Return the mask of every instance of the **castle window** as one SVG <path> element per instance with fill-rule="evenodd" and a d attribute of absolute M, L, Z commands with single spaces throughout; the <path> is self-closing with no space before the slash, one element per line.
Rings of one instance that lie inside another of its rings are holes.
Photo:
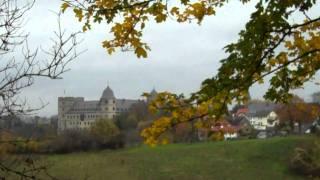
<path fill-rule="evenodd" d="M 82 122 L 85 118 L 85 115 L 83 114 L 80 115 L 80 119 Z"/>

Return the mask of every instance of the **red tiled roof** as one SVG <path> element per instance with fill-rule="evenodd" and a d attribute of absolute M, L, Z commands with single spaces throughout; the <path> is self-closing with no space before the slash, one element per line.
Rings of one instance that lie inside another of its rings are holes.
<path fill-rule="evenodd" d="M 239 131 L 240 130 L 240 126 L 234 126 L 227 122 L 228 121 L 224 121 L 222 122 L 218 122 L 214 125 L 211 126 L 211 131 L 216 132 L 220 131 L 230 133 L 234 133 Z"/>
<path fill-rule="evenodd" d="M 236 115 L 243 114 L 245 114 L 249 112 L 249 109 L 247 108 L 242 108 L 237 110 Z"/>

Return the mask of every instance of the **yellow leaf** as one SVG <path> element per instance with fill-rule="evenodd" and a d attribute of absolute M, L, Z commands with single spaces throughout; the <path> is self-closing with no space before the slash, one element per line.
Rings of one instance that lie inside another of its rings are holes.
<path fill-rule="evenodd" d="M 135 51 L 135 53 L 139 59 L 141 57 L 146 58 L 147 56 L 147 52 L 145 51 L 146 50 L 141 47 L 137 47 Z"/>
<path fill-rule="evenodd" d="M 211 7 L 210 6 L 207 10 L 207 15 L 214 15 L 215 13 L 214 9 Z"/>
<path fill-rule="evenodd" d="M 273 58 L 269 60 L 269 64 L 272 66 L 274 66 L 276 63 L 276 59 L 273 59 Z"/>
<path fill-rule="evenodd" d="M 63 14 L 67 8 L 71 6 L 67 3 L 63 3 L 61 6 L 61 10 Z"/>
<path fill-rule="evenodd" d="M 109 55 L 111 55 L 114 51 L 115 53 L 115 49 L 111 47 L 112 48 L 108 48 L 107 50 Z"/>
<path fill-rule="evenodd" d="M 164 14 L 158 14 L 155 18 L 156 22 L 159 23 L 165 21 L 167 16 Z"/>
<path fill-rule="evenodd" d="M 177 14 L 178 16 L 179 12 L 179 8 L 177 7 L 173 7 L 170 12 L 173 16 L 174 15 Z"/>
<path fill-rule="evenodd" d="M 82 21 L 83 15 L 83 13 L 81 9 L 76 9 L 72 10 L 74 11 L 76 17 L 78 17 L 78 20 L 81 21 Z"/>
<path fill-rule="evenodd" d="M 83 32 L 86 32 L 87 30 L 87 26 L 83 26 L 82 29 Z"/>
<path fill-rule="evenodd" d="M 145 25 L 145 23 L 141 23 L 141 29 L 144 29 Z"/>

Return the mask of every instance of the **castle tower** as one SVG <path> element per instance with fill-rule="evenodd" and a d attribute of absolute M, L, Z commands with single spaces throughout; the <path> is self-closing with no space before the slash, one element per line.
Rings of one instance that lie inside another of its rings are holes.
<path fill-rule="evenodd" d="M 58 133 L 66 129 L 66 121 L 65 114 L 69 111 L 70 111 L 72 107 L 73 107 L 75 103 L 79 102 L 84 101 L 84 98 L 80 97 L 59 97 L 58 100 Z"/>
<path fill-rule="evenodd" d="M 150 95 L 151 96 L 147 97 L 147 103 L 149 103 L 153 101 L 156 97 L 158 93 L 157 92 L 154 87 L 150 93 Z"/>
<path fill-rule="evenodd" d="M 108 85 L 107 88 L 104 90 L 102 95 L 100 99 L 100 104 L 102 118 L 103 117 L 110 119 L 114 118 L 114 117 L 116 114 L 116 99 L 112 90 Z"/>

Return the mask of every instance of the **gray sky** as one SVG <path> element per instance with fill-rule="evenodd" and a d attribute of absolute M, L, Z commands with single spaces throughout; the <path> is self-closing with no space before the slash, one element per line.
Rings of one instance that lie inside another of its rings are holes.
<path fill-rule="evenodd" d="M 196 23 L 186 24 L 179 24 L 171 20 L 162 24 L 149 23 L 144 34 L 144 39 L 150 45 L 152 50 L 147 59 L 140 59 L 136 58 L 133 52 L 120 52 L 116 53 L 111 56 L 101 47 L 101 43 L 106 37 L 111 36 L 106 33 L 110 30 L 104 25 L 97 25 L 93 26 L 93 30 L 88 32 L 83 35 L 84 41 L 79 49 L 87 49 L 86 53 L 69 65 L 70 71 L 64 74 L 62 80 L 58 80 L 38 79 L 33 86 L 25 90 L 22 96 L 27 97 L 30 105 L 35 106 L 41 104 L 39 99 L 50 104 L 38 113 L 41 115 L 47 116 L 57 114 L 57 98 L 60 96 L 81 96 L 91 100 L 99 99 L 108 82 L 113 90 L 117 98 L 130 98 L 134 99 L 139 98 L 142 92 L 149 92 L 154 86 L 158 92 L 166 90 L 177 93 L 183 93 L 188 94 L 198 90 L 201 82 L 206 78 L 215 75 L 219 66 L 219 60 L 226 56 L 221 49 L 229 43 L 237 40 L 238 33 L 249 19 L 250 14 L 254 9 L 254 4 L 242 5 L 237 1 L 233 1 L 217 11 L 217 15 L 212 17 L 206 18 L 200 27 Z M 43 1 L 39 0 L 29 14 L 25 32 L 30 32 L 30 43 L 35 47 L 41 46 L 45 48 L 56 25 L 56 16 L 50 11 L 58 11 L 60 4 L 59 0 Z M 63 16 L 63 25 L 69 31 L 76 31 L 82 29 L 72 14 L 68 13 Z M 304 90 L 299 90 L 298 94 L 306 98 L 313 92 L 316 91 L 316 87 L 310 83 Z M 266 85 L 262 86 L 254 86 L 251 91 L 253 98 L 261 98 Z"/>

